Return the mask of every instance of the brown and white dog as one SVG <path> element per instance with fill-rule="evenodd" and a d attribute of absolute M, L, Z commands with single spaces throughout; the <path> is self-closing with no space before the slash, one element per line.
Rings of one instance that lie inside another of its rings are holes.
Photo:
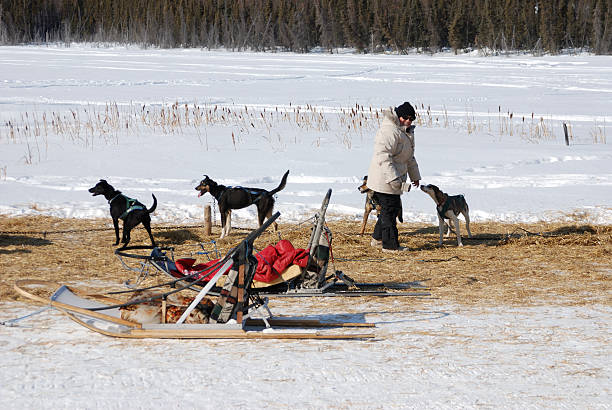
<path fill-rule="evenodd" d="M 450 224 L 447 225 L 444 219 L 453 220 L 458 243 L 458 246 L 463 246 L 459 228 L 459 220 L 457 216 L 461 213 L 464 217 L 466 222 L 466 227 L 469 238 L 473 237 L 470 230 L 469 207 L 463 195 L 450 196 L 443 192 L 435 185 L 430 184 L 428 185 L 421 185 L 420 189 L 431 197 L 435 201 L 439 223 L 439 245 L 441 246 L 443 242 L 443 233 L 446 224 L 447 228 L 447 236 L 450 236 L 451 228 Z"/>
<path fill-rule="evenodd" d="M 380 205 L 374 196 L 374 191 L 373 191 L 367 187 L 367 181 L 368 177 L 366 174 L 363 178 L 362 184 L 358 187 L 359 193 L 366 194 L 366 198 L 364 208 L 364 212 L 360 235 L 364 234 L 368 218 L 370 213 L 375 209 L 377 211 L 377 215 L 380 211 Z M 400 208 L 397 217 L 399 222 L 403 222 L 402 211 Z"/>

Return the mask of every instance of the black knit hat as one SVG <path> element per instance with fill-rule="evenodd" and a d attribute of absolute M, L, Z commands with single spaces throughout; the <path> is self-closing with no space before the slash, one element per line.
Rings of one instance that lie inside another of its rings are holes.
<path fill-rule="evenodd" d="M 395 112 L 399 118 L 400 117 L 401 117 L 405 119 L 410 119 L 414 121 L 416 117 L 416 114 L 414 109 L 412 105 L 408 102 L 405 102 L 399 106 L 395 108 Z"/>

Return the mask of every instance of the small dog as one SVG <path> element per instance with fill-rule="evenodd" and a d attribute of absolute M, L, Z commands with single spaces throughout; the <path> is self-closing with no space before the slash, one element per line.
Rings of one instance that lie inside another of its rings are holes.
<path fill-rule="evenodd" d="M 270 191 L 259 188 L 233 187 L 224 186 L 217 183 L 206 175 L 204 179 L 194 188 L 199 191 L 198 198 L 208 192 L 217 200 L 219 209 L 221 216 L 221 223 L 222 227 L 220 240 L 229 234 L 231 227 L 231 209 L 241 209 L 251 205 L 257 205 L 259 227 L 263 224 L 265 218 L 271 218 L 275 201 L 273 195 L 284 189 L 289 172 L 289 169 L 283 176 L 278 187 Z M 279 229 L 276 222 L 274 222 L 275 230 Z"/>
<path fill-rule="evenodd" d="M 366 198 L 364 208 L 364 212 L 360 235 L 364 234 L 368 218 L 370 213 L 375 209 L 377 212 L 377 214 L 380 213 L 380 205 L 374 196 L 374 191 L 373 191 L 367 187 L 367 181 L 368 177 L 366 174 L 363 178 L 362 184 L 358 187 L 359 193 L 366 194 Z M 401 208 L 398 212 L 397 218 L 399 222 L 403 222 L 402 210 Z"/>
<path fill-rule="evenodd" d="M 130 241 L 130 233 L 133 228 L 142 223 L 148 234 L 154 247 L 156 246 L 151 230 L 150 222 L 151 222 L 150 214 L 155 211 L 157 204 L 156 196 L 152 195 L 153 199 L 153 206 L 148 210 L 143 204 L 136 200 L 127 197 L 119 191 L 114 189 L 106 180 L 101 179 L 95 186 L 88 190 L 93 196 L 102 195 L 106 198 L 110 206 L 110 214 L 113 222 L 116 238 L 115 246 L 119 245 L 119 228 L 118 219 L 123 220 L 122 249 L 126 247 Z"/>
<path fill-rule="evenodd" d="M 445 219 L 453 220 L 458 243 L 458 246 L 463 246 L 459 228 L 459 220 L 457 216 L 461 213 L 464 217 L 466 222 L 466 227 L 469 238 L 473 238 L 470 230 L 469 207 L 463 195 L 450 196 L 443 192 L 435 185 L 430 184 L 428 185 L 421 185 L 420 189 L 431 197 L 435 201 L 439 223 L 439 245 L 441 246 L 443 242 L 443 233 L 445 226 L 448 228 L 446 236 L 450 236 L 451 228 L 450 224 L 446 224 Z"/>

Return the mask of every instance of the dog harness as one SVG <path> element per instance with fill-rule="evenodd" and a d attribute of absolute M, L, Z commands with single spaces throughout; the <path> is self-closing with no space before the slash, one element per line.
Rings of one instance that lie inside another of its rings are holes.
<path fill-rule="evenodd" d="M 254 190 L 250 190 L 247 188 L 240 186 L 226 186 L 227 190 L 225 190 L 219 199 L 228 192 L 229 189 L 239 189 L 249 194 L 251 203 L 254 204 L 259 201 L 264 194 L 260 192 Z"/>
<path fill-rule="evenodd" d="M 451 199 L 457 198 L 458 199 L 464 199 L 463 195 L 458 195 L 451 197 L 449 196 L 445 202 L 441 205 L 437 206 L 437 209 L 440 216 L 444 219 L 450 219 L 449 217 L 445 216 L 448 210 L 451 209 L 451 203 L 452 203 Z M 455 213 L 456 215 L 459 213 Z"/>
<path fill-rule="evenodd" d="M 118 194 L 110 200 L 108 201 L 109 205 L 110 205 L 112 201 L 121 196 L 122 197 L 126 200 L 126 209 L 119 217 L 119 219 L 123 220 L 127 217 L 130 212 L 137 210 L 144 210 L 146 209 L 143 205 L 139 204 L 137 200 L 135 199 L 130 198 L 122 194 Z"/>
<path fill-rule="evenodd" d="M 379 200 L 378 199 L 375 195 L 372 195 L 369 199 L 369 201 L 373 208 L 376 209 L 380 204 Z"/>

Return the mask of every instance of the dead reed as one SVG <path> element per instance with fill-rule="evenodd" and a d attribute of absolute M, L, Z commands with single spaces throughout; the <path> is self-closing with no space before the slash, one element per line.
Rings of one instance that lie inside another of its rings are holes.
<path fill-rule="evenodd" d="M 362 142 L 372 137 L 382 120 L 382 108 L 368 107 L 357 105 L 335 109 L 318 107 L 308 104 L 301 106 L 292 104 L 270 108 L 178 103 L 151 105 L 119 104 L 114 101 L 101 105 L 89 105 L 64 112 L 23 113 L 19 118 L 6 119 L 0 126 L 0 142 L 24 145 L 23 161 L 28 165 L 46 160 L 50 138 L 59 138 L 66 142 L 80 145 L 93 150 L 97 145 L 119 144 L 122 139 L 147 134 L 179 135 L 188 133 L 196 136 L 205 149 L 209 148 L 208 134 L 213 128 L 216 134 L 226 132 L 236 150 L 248 138 L 263 138 L 272 149 L 281 150 L 291 143 L 296 144 L 307 138 L 313 139 L 312 145 L 321 146 L 321 134 L 332 133 L 340 144 L 351 150 L 356 141 Z M 563 137 L 563 133 L 551 118 L 537 117 L 531 112 L 531 118 L 518 121 L 511 110 L 503 110 L 499 105 L 497 116 L 476 114 L 471 107 L 466 107 L 463 115 L 450 116 L 445 105 L 441 110 L 435 110 L 420 101 L 417 105 L 417 126 L 452 128 L 468 134 L 484 132 L 492 135 L 495 128 L 499 137 L 518 137 L 532 143 Z M 606 122 L 595 122 L 591 132 L 592 143 L 606 143 Z M 496 116 L 497 124 L 491 124 Z"/>

